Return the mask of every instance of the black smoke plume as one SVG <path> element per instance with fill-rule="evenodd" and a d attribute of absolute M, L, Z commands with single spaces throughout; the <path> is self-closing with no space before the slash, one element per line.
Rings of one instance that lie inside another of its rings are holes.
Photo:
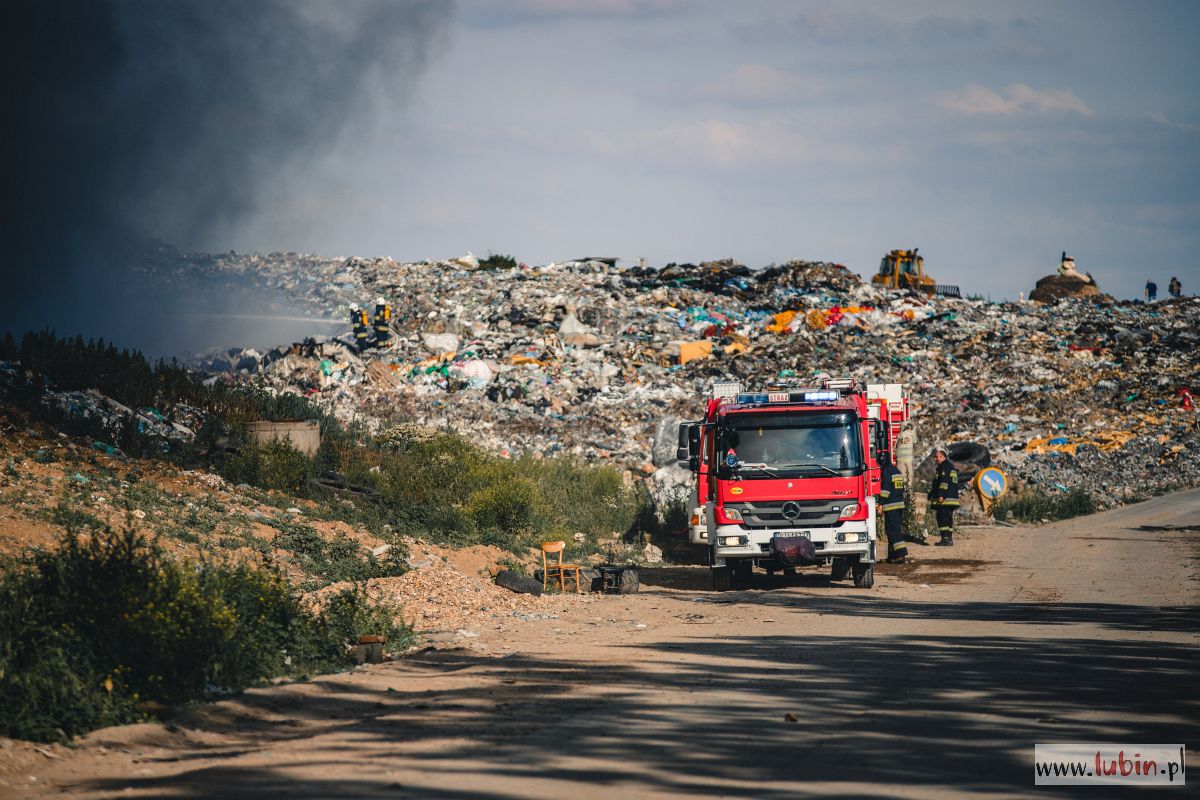
<path fill-rule="evenodd" d="M 177 341 L 175 322 L 192 299 L 152 290 L 130 278 L 130 266 L 154 238 L 188 248 L 247 218 L 270 201 L 267 190 L 297 166 L 325 151 L 337 138 L 383 106 L 400 103 L 448 26 L 452 5 L 431 0 L 6 0 L 0 12 L 5 91 L 2 151 L 5 162 L 0 281 L 0 330 L 19 331 L 50 326 L 60 333 L 99 336 L 162 354 L 190 343 Z"/>

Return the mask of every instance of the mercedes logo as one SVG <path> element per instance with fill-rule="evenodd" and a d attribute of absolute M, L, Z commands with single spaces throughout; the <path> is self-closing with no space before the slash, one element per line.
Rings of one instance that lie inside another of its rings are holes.
<path fill-rule="evenodd" d="M 799 517 L 801 510 L 800 505 L 792 500 L 783 504 L 782 509 L 782 513 L 784 517 L 790 520 L 793 520 Z"/>

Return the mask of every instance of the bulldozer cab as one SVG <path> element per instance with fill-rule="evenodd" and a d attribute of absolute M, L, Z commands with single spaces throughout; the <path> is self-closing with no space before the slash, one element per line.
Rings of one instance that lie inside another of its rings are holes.
<path fill-rule="evenodd" d="M 882 258 L 878 273 L 873 282 L 879 284 L 883 284 L 893 288 L 918 288 L 923 282 L 923 258 L 919 256 L 917 250 L 892 250 Z"/>
<path fill-rule="evenodd" d="M 934 280 L 925 274 L 923 268 L 923 257 L 919 255 L 917 247 L 910 250 L 892 250 L 883 257 L 878 273 L 872 277 L 872 284 L 895 289 L 909 289 L 931 294 L 940 294 L 953 297 L 960 296 L 957 286 L 938 286 Z"/>

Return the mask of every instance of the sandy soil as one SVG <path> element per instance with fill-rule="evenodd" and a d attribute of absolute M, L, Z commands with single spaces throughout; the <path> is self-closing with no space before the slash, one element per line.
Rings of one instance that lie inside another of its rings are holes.
<path fill-rule="evenodd" d="M 749 590 L 711 593 L 704 569 L 673 567 L 644 570 L 638 596 L 552 597 L 533 614 L 479 620 L 471 633 L 400 660 L 303 683 L 260 688 L 224 702 L 195 707 L 171 722 L 99 730 L 69 748 L 0 741 L 0 797 L 406 797 L 417 798 L 756 797 L 839 796 L 876 797 L 1047 796 L 1032 785 L 1033 743 L 1058 741 L 1183 742 L 1194 748 L 1200 736 L 1197 682 L 1200 528 L 1200 489 L 1078 520 L 1040 527 L 964 529 L 955 548 L 913 547 L 916 563 L 880 567 L 874 591 L 863 591 L 810 572 L 789 580 L 760 577 Z"/>

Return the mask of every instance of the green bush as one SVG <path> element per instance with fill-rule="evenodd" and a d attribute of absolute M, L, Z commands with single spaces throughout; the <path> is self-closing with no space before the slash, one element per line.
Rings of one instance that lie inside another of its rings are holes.
<path fill-rule="evenodd" d="M 479 267 L 483 270 L 510 269 L 514 269 L 518 266 L 516 260 L 512 255 L 496 254 L 489 252 L 487 257 L 479 260 Z"/>
<path fill-rule="evenodd" d="M 346 644 L 361 633 L 383 633 L 395 644 L 404 644 L 408 632 L 396 623 L 396 609 L 371 607 L 361 592 L 337 595 L 322 612 L 306 611 L 294 590 L 277 571 L 245 565 L 171 560 L 156 543 L 133 531 L 103 530 L 85 538 L 69 531 L 54 551 L 34 551 L 0 563 L 0 735 L 44 741 L 64 740 L 100 726 L 131 722 L 141 717 L 147 701 L 172 705 L 243 687 L 282 674 L 326 671 L 348 667 Z"/>
<path fill-rule="evenodd" d="M 313 462 L 285 441 L 275 440 L 257 447 L 252 446 L 228 457 L 220 469 L 224 478 L 234 484 L 246 483 L 261 488 L 279 490 L 297 494 L 303 490 L 306 481 L 312 476 Z"/>
<path fill-rule="evenodd" d="M 532 481 L 522 478 L 514 478 L 489 485 L 472 493 L 467 504 L 469 512 L 480 529 L 506 533 L 518 538 L 531 534 L 542 527 L 545 521 L 545 512 L 541 507 L 541 498 L 537 487 Z"/>
<path fill-rule="evenodd" d="M 371 553 L 363 549 L 358 543 L 340 533 L 331 540 L 324 539 L 309 525 L 275 521 L 270 524 L 280 531 L 273 543 L 273 547 L 289 551 L 294 556 L 297 563 L 306 573 L 323 578 L 326 583 L 344 581 L 359 581 L 402 574 L 405 568 L 398 558 L 390 558 L 382 563 Z"/>
<path fill-rule="evenodd" d="M 1053 494 L 1037 490 L 1006 498 L 993 509 L 993 516 L 998 519 L 1007 519 L 1010 512 L 1014 520 L 1025 522 L 1038 522 L 1042 520 L 1056 521 L 1094 513 L 1097 509 L 1095 499 L 1085 489 L 1075 488 L 1063 493 Z"/>

